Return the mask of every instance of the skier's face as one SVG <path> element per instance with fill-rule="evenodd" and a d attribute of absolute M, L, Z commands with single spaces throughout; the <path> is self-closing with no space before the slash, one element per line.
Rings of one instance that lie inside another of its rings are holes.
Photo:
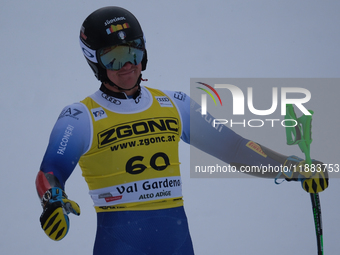
<path fill-rule="evenodd" d="M 128 62 L 124 64 L 124 65 L 121 69 L 117 71 L 113 70 L 107 70 L 107 75 L 110 80 L 118 86 L 125 89 L 129 89 L 133 87 L 136 83 L 141 73 L 142 65 L 140 62 L 138 65 L 133 65 L 132 63 Z M 130 91 L 126 91 L 127 96 L 128 95 L 133 95 L 138 88 L 136 87 Z M 116 89 L 113 87 L 109 88 L 115 91 Z"/>

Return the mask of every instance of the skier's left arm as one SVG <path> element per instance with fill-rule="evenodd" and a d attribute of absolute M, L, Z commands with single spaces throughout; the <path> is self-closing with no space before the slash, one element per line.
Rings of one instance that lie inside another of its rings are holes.
<path fill-rule="evenodd" d="M 201 115 L 200 106 L 186 95 L 179 92 L 167 92 L 171 99 L 175 101 L 177 107 L 181 115 L 183 129 L 182 136 L 182 140 L 211 155 L 233 166 L 240 171 L 259 177 L 270 178 L 276 178 L 278 173 L 282 172 L 283 176 L 288 180 L 301 181 L 305 190 L 310 193 L 319 192 L 328 187 L 328 176 L 326 168 L 320 169 L 313 175 L 305 172 L 303 160 L 295 156 L 287 156 L 276 152 L 256 142 L 244 138 L 225 126 L 214 128 L 211 120 L 215 118 L 208 113 L 205 117 Z M 313 161 L 314 165 L 322 166 L 322 163 L 318 161 Z M 285 169 L 295 169 L 293 173 L 282 171 Z M 244 171 L 252 167 L 258 171 Z M 276 171 L 267 171 L 267 169 L 275 169 Z M 190 129 L 190 125 L 196 127 Z M 280 168 L 280 172 L 277 171 Z"/>

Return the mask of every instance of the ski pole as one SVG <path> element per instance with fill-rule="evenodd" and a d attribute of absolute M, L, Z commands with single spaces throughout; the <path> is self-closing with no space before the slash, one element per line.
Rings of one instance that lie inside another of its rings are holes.
<path fill-rule="evenodd" d="M 310 145 L 312 141 L 311 134 L 311 126 L 312 116 L 314 112 L 310 110 L 311 115 L 303 115 L 299 118 L 297 118 L 294 109 L 293 105 L 287 103 L 286 108 L 286 115 L 285 117 L 286 123 L 292 123 L 292 125 L 286 126 L 286 137 L 288 145 L 293 145 L 298 144 L 301 150 L 305 155 L 305 164 L 311 166 L 312 162 L 310 155 Z M 320 199 L 318 193 L 310 193 L 315 227 L 317 243 L 318 255 L 323 255 L 323 236 Z"/>

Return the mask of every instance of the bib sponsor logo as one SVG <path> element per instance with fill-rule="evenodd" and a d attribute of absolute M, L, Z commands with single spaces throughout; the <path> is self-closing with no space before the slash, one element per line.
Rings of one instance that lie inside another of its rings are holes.
<path fill-rule="evenodd" d="M 97 121 L 101 119 L 106 118 L 107 118 L 107 115 L 105 111 L 100 107 L 98 108 L 91 109 L 91 112 L 96 122 Z"/>
<path fill-rule="evenodd" d="M 156 100 L 157 100 L 161 107 L 173 107 L 173 106 L 169 98 L 165 96 L 155 96 Z"/>
<path fill-rule="evenodd" d="M 104 93 L 102 93 L 102 97 L 108 101 L 112 103 L 117 105 L 121 105 L 121 101 L 117 99 L 112 96 L 108 95 Z"/>
<path fill-rule="evenodd" d="M 178 134 L 179 132 L 179 124 L 178 119 L 174 118 L 151 118 L 127 123 L 119 124 L 101 132 L 97 134 L 98 140 L 98 147 L 101 148 L 119 142 L 121 142 L 128 139 L 141 137 L 149 135 L 155 135 L 167 133 Z"/>
<path fill-rule="evenodd" d="M 107 202 L 111 202 L 119 200 L 121 200 L 123 196 L 121 195 L 119 196 L 114 196 L 105 198 L 106 203 Z"/>
<path fill-rule="evenodd" d="M 90 191 L 90 194 L 94 202 L 95 206 L 103 206 L 121 204 L 142 201 L 147 201 L 161 199 L 181 197 L 182 195 L 182 187 L 181 179 L 178 175 L 173 177 L 165 177 L 146 180 L 142 180 L 135 182 L 124 184 L 119 185 L 97 190 Z"/>

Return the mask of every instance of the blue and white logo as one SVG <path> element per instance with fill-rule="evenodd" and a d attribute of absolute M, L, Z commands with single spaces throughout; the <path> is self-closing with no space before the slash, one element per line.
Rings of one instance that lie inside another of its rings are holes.
<path fill-rule="evenodd" d="M 99 63 L 98 62 L 96 58 L 96 51 L 91 49 L 88 47 L 80 40 L 80 46 L 83 52 L 83 53 L 87 59 L 95 63 Z"/>
<path fill-rule="evenodd" d="M 105 111 L 100 107 L 98 108 L 91 109 L 91 112 L 93 116 L 95 121 L 97 121 L 101 119 L 106 118 L 108 117 Z"/>

